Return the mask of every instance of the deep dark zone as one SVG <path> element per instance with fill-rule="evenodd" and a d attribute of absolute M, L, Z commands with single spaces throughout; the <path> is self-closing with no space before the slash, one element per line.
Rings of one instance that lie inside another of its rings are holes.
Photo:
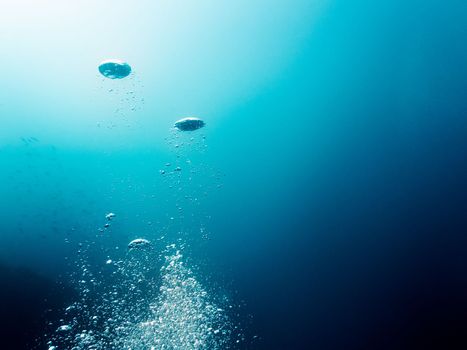
<path fill-rule="evenodd" d="M 377 192 L 365 202 L 348 206 L 349 198 L 344 194 L 332 196 L 329 203 L 322 204 L 326 209 L 335 207 L 339 217 L 332 218 L 315 207 L 316 212 L 300 213 L 286 229 L 290 232 L 290 244 L 283 244 L 274 251 L 275 263 L 256 266 L 251 273 L 238 274 L 237 278 L 242 280 L 241 293 L 245 293 L 259 334 L 263 334 L 263 341 L 252 349 L 449 349 L 466 349 L 467 309 L 467 287 L 466 220 L 465 185 L 461 183 L 447 184 L 441 191 L 421 193 L 406 202 L 383 199 L 383 206 Z M 295 244 L 305 235 L 313 236 L 309 244 Z M 401 193 L 394 193 L 392 197 L 396 197 Z"/>
<path fill-rule="evenodd" d="M 17 350 L 48 349 L 46 345 L 47 340 L 44 336 L 48 329 L 47 322 L 59 319 L 62 315 L 58 313 L 74 298 L 74 291 L 68 287 L 23 268 L 12 268 L 0 262 L 0 279 L 1 283 L 0 294 L 0 336 L 2 349 Z"/>

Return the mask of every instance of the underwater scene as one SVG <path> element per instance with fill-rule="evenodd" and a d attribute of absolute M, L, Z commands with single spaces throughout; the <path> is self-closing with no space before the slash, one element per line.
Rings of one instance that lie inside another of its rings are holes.
<path fill-rule="evenodd" d="M 212 0 L 0 0 L 0 298 L 0 350 L 390 350 L 467 350 L 467 69 L 467 1 L 259 0 L 216 1 Z"/>

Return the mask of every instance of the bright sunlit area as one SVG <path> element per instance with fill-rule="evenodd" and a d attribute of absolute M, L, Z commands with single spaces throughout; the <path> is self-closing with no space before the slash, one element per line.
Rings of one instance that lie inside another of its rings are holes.
<path fill-rule="evenodd" d="M 75 148 L 98 147 L 104 143 L 123 148 L 143 144 L 157 144 L 160 138 L 179 116 L 203 115 L 214 127 L 220 118 L 235 118 L 236 108 L 254 98 L 266 87 L 278 81 L 299 52 L 324 6 L 324 1 L 280 1 L 271 6 L 268 1 L 237 1 L 229 3 L 214 1 L 61 1 L 5 0 L 0 4 L 1 61 L 4 68 L 2 75 L 3 86 L 8 86 L 0 97 L 0 112 L 4 127 L 0 132 L 4 144 L 20 137 L 33 136 L 49 143 L 58 143 Z M 132 73 L 127 81 L 108 81 L 100 75 L 97 68 L 100 62 L 110 58 L 123 59 L 131 65 Z"/>

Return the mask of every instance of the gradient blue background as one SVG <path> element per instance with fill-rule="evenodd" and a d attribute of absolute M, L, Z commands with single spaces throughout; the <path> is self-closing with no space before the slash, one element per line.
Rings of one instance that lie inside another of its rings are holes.
<path fill-rule="evenodd" d="M 124 244 L 135 231 L 145 235 L 155 231 L 148 221 L 160 223 L 158 234 L 171 229 L 167 222 L 178 200 L 162 185 L 158 170 L 173 157 L 173 149 L 165 140 L 174 121 L 185 115 L 198 115 L 205 120 L 206 151 L 194 150 L 190 156 L 202 171 L 197 181 L 210 193 L 195 210 L 212 239 L 206 242 L 193 235 L 193 261 L 199 261 L 205 274 L 215 276 L 235 301 L 243 303 L 242 316 L 247 336 L 258 335 L 259 339 L 244 344 L 249 349 L 466 349 L 463 334 L 467 328 L 467 226 L 467 63 L 467 3 L 463 1 L 299 1 L 98 1 L 6 1 L 0 4 L 0 61 L 2 69 L 0 93 L 0 272 L 3 283 L 0 298 L 1 334 L 11 349 L 31 349 L 31 342 L 44 331 L 44 309 L 62 305 L 74 292 L 55 288 L 55 281 L 64 281 L 69 267 L 63 258 L 73 256 L 76 242 L 92 237 L 106 212 L 115 211 L 121 221 L 109 244 Z M 97 73 L 98 62 L 111 56 L 125 59 L 135 68 L 132 80 L 104 81 Z M 195 220 L 186 222 L 186 230 L 200 230 Z M 136 95 L 135 102 L 125 100 L 128 90 Z M 120 117 L 115 108 L 122 109 L 127 118 Z"/>

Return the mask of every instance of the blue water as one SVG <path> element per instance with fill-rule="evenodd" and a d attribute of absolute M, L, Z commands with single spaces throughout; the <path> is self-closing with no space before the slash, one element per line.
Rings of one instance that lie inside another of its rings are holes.
<path fill-rule="evenodd" d="M 1 86 L 0 91 L 0 349 L 293 349 L 464 349 L 467 324 L 466 224 L 467 202 L 467 69 L 467 2 L 345 0 L 234 1 L 81 1 L 77 2 L 5 0 L 0 9 Z M 105 59 L 120 59 L 132 66 L 130 76 L 109 80 L 99 73 L 98 66 Z M 206 126 L 194 131 L 178 131 L 173 124 L 183 117 L 201 117 Z M 148 240 L 148 249 L 130 250 L 128 244 L 139 237 Z"/>

